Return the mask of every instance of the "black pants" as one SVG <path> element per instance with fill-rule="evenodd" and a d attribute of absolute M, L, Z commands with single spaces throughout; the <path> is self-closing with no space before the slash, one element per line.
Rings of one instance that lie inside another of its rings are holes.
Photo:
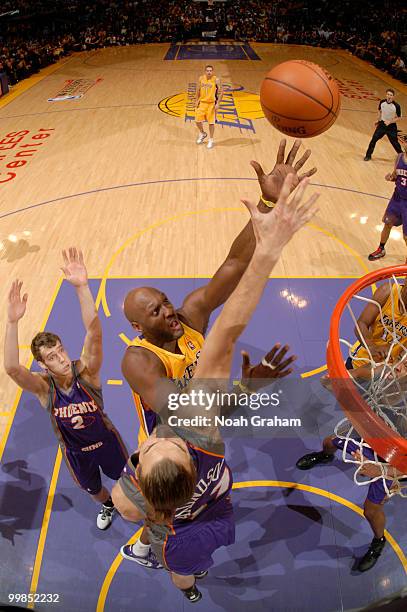
<path fill-rule="evenodd" d="M 374 150 L 377 141 L 387 135 L 390 142 L 397 153 L 401 153 L 402 149 L 398 141 L 397 136 L 397 123 L 392 123 L 386 126 L 383 121 L 379 121 L 368 147 L 366 154 L 367 158 L 371 156 Z"/>

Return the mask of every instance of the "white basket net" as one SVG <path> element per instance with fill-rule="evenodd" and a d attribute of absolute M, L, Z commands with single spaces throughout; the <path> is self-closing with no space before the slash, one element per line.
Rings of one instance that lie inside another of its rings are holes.
<path fill-rule="evenodd" d="M 407 320 L 407 310 L 401 295 L 402 287 L 396 277 L 393 276 L 384 281 L 389 284 L 391 313 L 383 313 L 383 307 L 373 299 L 356 293 L 347 305 L 347 309 L 358 332 L 361 344 L 366 350 L 367 356 L 359 358 L 353 354 L 353 344 L 341 337 L 340 344 L 346 347 L 348 356 L 353 359 L 354 371 L 348 370 L 350 376 L 362 397 L 373 411 L 383 419 L 387 426 L 402 437 L 407 438 L 407 327 L 402 327 L 402 319 Z M 335 428 L 335 435 L 344 440 L 342 458 L 344 462 L 356 464 L 357 468 L 354 474 L 354 480 L 357 485 L 367 485 L 381 479 L 388 497 L 396 494 L 407 498 L 407 474 L 394 474 L 394 469 L 379 456 L 358 434 L 349 420 L 345 418 L 339 422 Z M 377 306 L 379 312 L 378 316 L 383 327 L 382 341 L 385 348 L 385 356 L 374 358 L 369 347 L 364 339 L 352 307 L 352 300 Z M 370 464 L 376 465 L 377 476 L 367 476 L 363 474 L 364 468 Z M 351 441 L 358 450 L 358 457 L 350 455 L 348 447 Z"/>

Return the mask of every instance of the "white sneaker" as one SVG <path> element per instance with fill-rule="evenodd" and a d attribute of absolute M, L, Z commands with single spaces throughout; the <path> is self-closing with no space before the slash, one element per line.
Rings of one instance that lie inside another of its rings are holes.
<path fill-rule="evenodd" d="M 105 530 L 109 528 L 111 524 L 113 519 L 113 515 L 116 509 L 113 506 L 112 508 L 102 505 L 101 509 L 97 517 L 97 527 L 101 530 Z"/>
<path fill-rule="evenodd" d="M 206 137 L 207 137 L 207 133 L 203 132 L 199 134 L 199 136 L 196 141 L 197 144 L 202 144 Z"/>
<path fill-rule="evenodd" d="M 214 143 L 213 139 L 209 139 L 207 146 L 208 150 L 209 149 L 213 148 L 214 144 Z"/>

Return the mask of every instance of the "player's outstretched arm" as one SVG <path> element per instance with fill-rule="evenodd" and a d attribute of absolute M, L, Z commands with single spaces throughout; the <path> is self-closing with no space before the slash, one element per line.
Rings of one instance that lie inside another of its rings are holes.
<path fill-rule="evenodd" d="M 30 372 L 29 370 L 20 364 L 19 357 L 18 326 L 19 320 L 24 316 L 26 309 L 28 294 L 26 293 L 21 297 L 22 282 L 17 280 L 12 283 L 8 298 L 8 313 L 5 338 L 4 355 L 4 365 L 6 373 L 10 376 L 15 383 L 25 390 L 33 393 L 39 396 L 45 395 L 48 391 L 48 384 L 40 374 Z"/>
<path fill-rule="evenodd" d="M 180 314 L 196 331 L 205 332 L 212 312 L 226 301 L 235 289 L 247 267 L 253 254 L 256 242 L 251 221 L 249 222 L 234 241 L 227 257 L 208 284 L 194 291 L 185 298 Z M 285 154 L 286 140 L 283 139 L 280 143 L 275 165 L 270 174 L 266 174 L 258 162 L 252 161 L 251 164 L 256 172 L 263 199 L 269 202 L 277 202 L 284 180 L 290 174 L 292 178 L 290 186 L 291 191 L 298 185 L 301 179 L 312 176 L 316 171 L 315 167 L 301 174 L 299 173 L 311 154 L 311 150 L 306 150 L 303 156 L 295 163 L 295 159 L 301 144 L 300 140 L 295 141 L 285 161 Z M 270 213 L 272 209 L 260 200 L 257 207 L 260 213 Z"/>
<path fill-rule="evenodd" d="M 221 313 L 215 322 L 204 344 L 195 374 L 195 380 L 212 378 L 223 379 L 229 378 L 233 352 L 236 342 L 248 323 L 259 301 L 270 274 L 278 260 L 284 247 L 298 230 L 304 226 L 317 212 L 315 204 L 318 194 L 313 195 L 303 203 L 304 193 L 309 179 L 302 181 L 293 197 L 288 201 L 294 179 L 290 174 L 285 180 L 273 215 L 262 215 L 254 203 L 243 201 L 251 214 L 256 244 L 253 256 L 244 274 L 237 287 L 226 303 Z"/>
<path fill-rule="evenodd" d="M 82 251 L 72 247 L 67 250 L 62 252 L 64 263 L 62 267 L 66 280 L 75 287 L 80 305 L 82 318 L 86 331 L 86 335 L 83 348 L 83 352 L 80 361 L 84 365 L 91 376 L 97 376 L 101 368 L 103 356 L 102 335 L 102 327 L 95 306 L 94 300 L 89 287 L 87 272 L 83 257 Z"/>

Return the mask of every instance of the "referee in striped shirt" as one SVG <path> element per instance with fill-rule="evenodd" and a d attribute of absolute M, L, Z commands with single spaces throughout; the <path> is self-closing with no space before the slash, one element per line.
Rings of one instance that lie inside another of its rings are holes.
<path fill-rule="evenodd" d="M 378 111 L 378 120 L 375 131 L 370 142 L 365 156 L 363 161 L 370 161 L 377 141 L 387 135 L 390 142 L 397 153 L 402 153 L 402 149 L 398 141 L 397 134 L 397 122 L 401 117 L 401 107 L 394 99 L 395 93 L 393 89 L 386 89 L 386 98 L 379 102 Z"/>

